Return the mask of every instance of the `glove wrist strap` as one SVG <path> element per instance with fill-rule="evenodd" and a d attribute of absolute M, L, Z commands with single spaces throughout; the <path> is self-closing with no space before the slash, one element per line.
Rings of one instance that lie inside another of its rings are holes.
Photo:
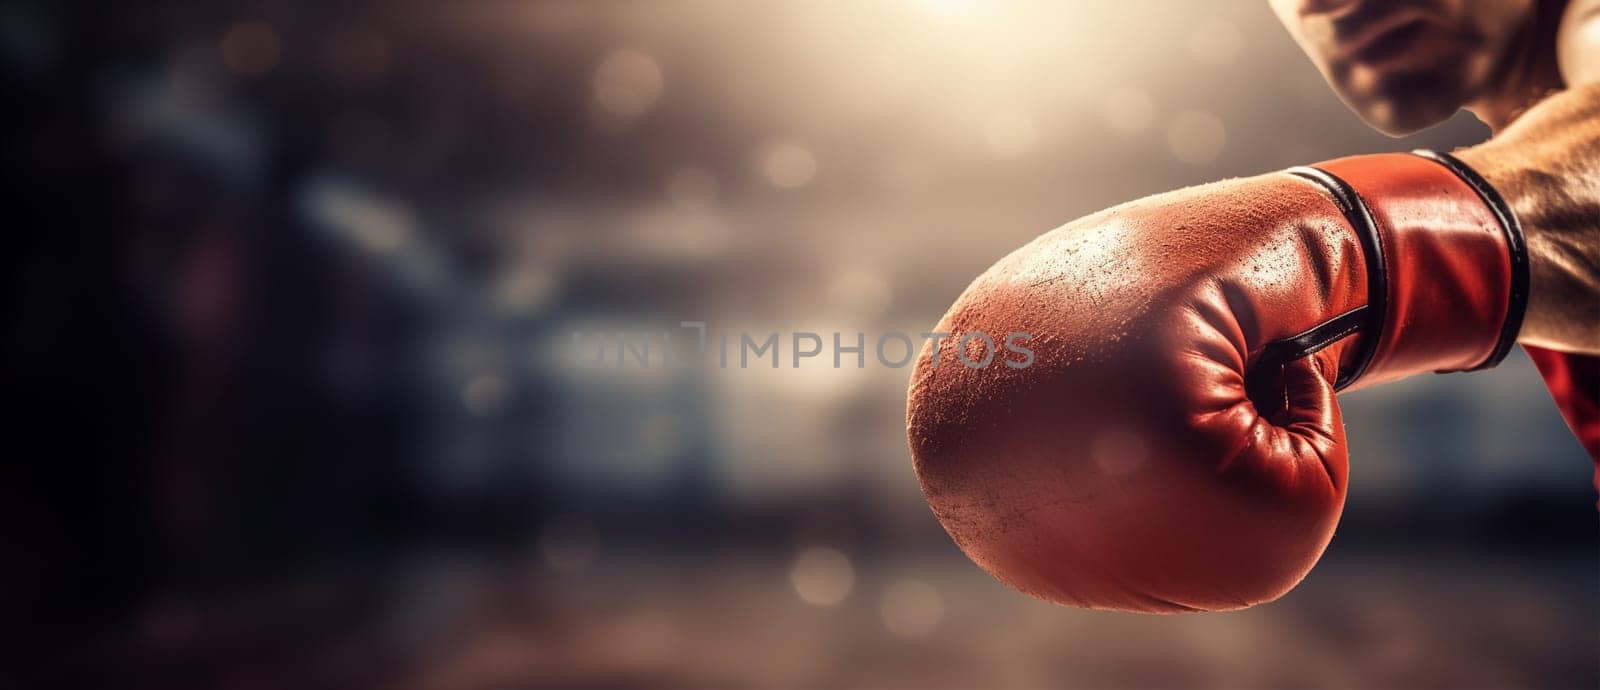
<path fill-rule="evenodd" d="M 1340 372 L 1335 389 L 1368 385 L 1426 371 L 1448 372 L 1489 368 L 1501 362 L 1515 342 L 1526 308 L 1528 289 L 1527 251 L 1520 226 L 1507 203 L 1480 175 L 1450 155 L 1421 150 L 1410 154 L 1384 154 L 1348 157 L 1289 171 L 1320 186 L 1331 196 L 1361 242 L 1367 271 L 1367 304 L 1285 342 L 1314 350 L 1359 331 L 1359 350 Z"/>

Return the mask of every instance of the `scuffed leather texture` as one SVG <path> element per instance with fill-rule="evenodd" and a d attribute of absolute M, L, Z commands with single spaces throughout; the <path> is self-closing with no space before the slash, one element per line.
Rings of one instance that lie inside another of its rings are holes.
<path fill-rule="evenodd" d="M 1280 597 L 1301 580 L 1328 545 L 1342 509 L 1348 476 L 1345 432 L 1330 381 L 1355 358 L 1365 334 L 1353 333 L 1312 354 L 1275 367 L 1256 366 L 1263 348 L 1367 304 L 1367 266 L 1358 237 L 1330 196 L 1308 180 L 1281 173 L 1215 183 L 1143 199 L 1083 218 L 1044 235 L 1000 261 L 971 284 L 936 328 L 957 335 L 940 341 L 937 368 L 931 344 L 922 351 L 908 394 L 908 434 L 919 481 L 935 514 L 965 554 L 995 577 L 1035 597 L 1079 607 L 1165 612 L 1241 608 Z M 1501 321 L 1481 313 L 1500 257 L 1450 253 L 1445 243 L 1411 235 L 1444 231 L 1450 236 L 1482 232 L 1483 202 L 1469 189 L 1440 178 L 1438 165 L 1412 156 L 1383 156 L 1334 162 L 1387 225 L 1389 261 L 1400 266 L 1393 297 L 1402 304 L 1384 332 L 1370 373 L 1384 379 L 1427 370 L 1470 368 L 1493 346 Z M 954 351 L 962 333 L 1030 333 L 1036 362 L 1026 369 L 961 367 Z M 1401 162 L 1396 180 L 1380 174 L 1389 162 Z"/>
<path fill-rule="evenodd" d="M 1566 422 L 1596 466 L 1594 481 L 1596 489 L 1600 491 L 1600 356 L 1558 352 L 1538 347 L 1524 346 L 1525 350 L 1535 364 Z"/>

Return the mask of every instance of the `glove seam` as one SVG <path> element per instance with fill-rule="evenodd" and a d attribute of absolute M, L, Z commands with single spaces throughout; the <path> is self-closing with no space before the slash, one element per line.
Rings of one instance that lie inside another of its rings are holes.
<path fill-rule="evenodd" d="M 1365 258 L 1367 273 L 1367 313 L 1358 322 L 1356 328 L 1368 334 L 1360 346 L 1360 350 L 1349 372 L 1340 372 L 1334 384 L 1335 392 L 1343 390 L 1357 381 L 1368 369 L 1374 359 L 1386 325 L 1388 306 L 1388 266 L 1382 235 L 1374 218 L 1364 199 L 1343 179 L 1322 169 L 1310 166 L 1301 166 L 1288 170 L 1290 174 L 1312 182 L 1329 195 L 1358 238 Z M 1348 316 L 1352 311 L 1338 317 Z"/>
<path fill-rule="evenodd" d="M 1259 351 L 1258 364 L 1275 364 L 1282 365 L 1294 360 L 1315 354 L 1335 344 L 1339 341 L 1359 331 L 1367 318 L 1365 314 L 1368 306 L 1361 306 L 1322 322 L 1313 327 L 1295 335 L 1273 341 Z M 1328 328 L 1339 328 L 1334 333 L 1319 333 Z"/>

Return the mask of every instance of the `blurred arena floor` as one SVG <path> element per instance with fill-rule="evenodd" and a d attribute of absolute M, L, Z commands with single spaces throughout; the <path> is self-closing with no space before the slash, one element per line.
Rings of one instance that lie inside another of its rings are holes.
<path fill-rule="evenodd" d="M 1460 554 L 1381 551 L 1345 556 L 1336 551 L 1304 584 L 1279 602 L 1242 612 L 1161 617 L 1073 610 L 1037 602 L 1004 588 L 954 554 L 868 554 L 817 568 L 814 548 L 787 560 L 755 550 L 700 556 L 639 550 L 600 553 L 588 562 L 553 560 L 548 548 L 486 562 L 437 554 L 413 560 L 400 576 L 375 578 L 350 572 L 251 593 L 158 602 L 122 627 L 95 632 L 91 643 L 43 661 L 45 677 L 112 681 L 119 687 L 484 689 L 523 688 L 1255 688 L 1585 688 L 1600 680 L 1594 654 L 1597 645 L 1595 567 L 1592 554 L 1519 555 L 1500 562 Z"/>

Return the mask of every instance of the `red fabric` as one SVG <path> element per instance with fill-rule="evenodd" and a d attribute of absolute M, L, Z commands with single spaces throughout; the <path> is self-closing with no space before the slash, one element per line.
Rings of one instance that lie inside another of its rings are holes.
<path fill-rule="evenodd" d="M 1595 487 L 1600 491 L 1600 357 L 1557 352 L 1525 345 L 1526 351 L 1537 367 L 1558 407 L 1582 446 L 1596 464 Z"/>

